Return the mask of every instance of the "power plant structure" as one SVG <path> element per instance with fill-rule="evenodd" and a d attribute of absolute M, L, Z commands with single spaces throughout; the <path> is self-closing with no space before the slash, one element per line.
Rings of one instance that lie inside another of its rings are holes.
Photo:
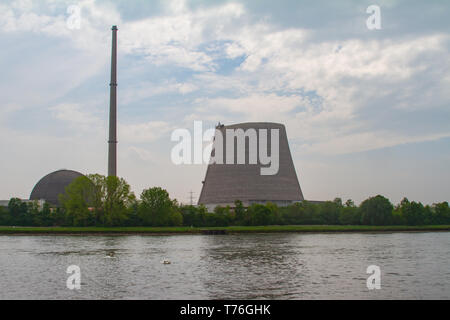
<path fill-rule="evenodd" d="M 32 191 L 30 196 L 30 200 L 44 200 L 52 206 L 59 206 L 59 195 L 65 193 L 65 188 L 77 178 L 84 175 L 80 173 L 72 170 L 67 170 L 63 169 L 51 173 L 43 177 L 35 186 Z"/>
<path fill-rule="evenodd" d="M 216 161 L 208 165 L 198 204 L 206 206 L 210 212 L 217 206 L 226 206 L 235 207 L 235 200 L 240 200 L 247 207 L 255 203 L 263 204 L 271 202 L 279 206 L 284 206 L 304 200 L 303 195 L 295 169 L 290 150 L 285 126 L 283 124 L 267 122 L 251 122 L 231 125 L 217 125 L 214 140 L 214 147 L 210 156 Z M 108 162 L 108 176 L 117 176 L 117 39 L 117 26 L 112 26 L 112 35 L 110 94 L 109 117 Z M 65 193 L 65 188 L 74 180 L 83 174 L 78 172 L 64 169 L 49 174 L 42 178 L 35 186 L 30 196 L 30 200 L 46 201 L 53 206 L 59 206 L 59 195 Z M 241 154 L 234 151 L 245 150 Z M 223 161 L 217 161 L 221 155 Z M 276 131 L 275 137 L 271 134 Z M 233 135 L 227 135 L 231 131 Z"/>
<path fill-rule="evenodd" d="M 117 30 L 118 30 L 117 26 L 112 26 L 112 43 L 111 66 L 111 71 L 110 94 L 110 116 L 109 120 L 108 161 L 108 176 L 117 176 Z"/>
<path fill-rule="evenodd" d="M 113 26 L 112 31 L 111 71 L 110 92 L 110 101 L 108 153 L 108 176 L 117 176 L 117 32 L 118 30 L 117 26 Z M 43 200 L 47 202 L 52 206 L 60 206 L 59 195 L 65 193 L 65 188 L 77 178 L 83 175 L 77 171 L 63 169 L 51 173 L 40 179 L 33 189 L 30 196 L 30 200 Z"/>
<path fill-rule="evenodd" d="M 216 127 L 215 144 L 219 133 L 223 145 L 214 145 L 211 156 L 215 158 L 219 153 L 223 159 L 233 160 L 231 164 L 224 161 L 220 163 L 210 163 L 207 168 L 206 174 L 198 204 L 206 206 L 210 212 L 217 206 L 235 206 L 234 202 L 239 199 L 246 208 L 255 203 L 263 204 L 271 202 L 280 206 L 284 206 L 304 200 L 291 155 L 288 142 L 285 126 L 279 123 L 255 122 L 251 123 L 243 123 L 225 126 L 220 124 Z M 263 174 L 263 168 L 268 168 L 267 164 L 262 163 L 260 158 L 251 164 L 250 159 L 255 159 L 256 148 L 252 152 L 252 135 L 248 133 L 253 130 L 253 144 L 257 143 L 260 157 L 264 142 L 260 143 L 262 134 L 269 136 L 273 130 L 278 131 L 278 142 L 267 138 L 267 153 L 274 159 L 278 152 L 278 170 L 272 174 Z M 245 161 L 238 164 L 239 155 L 235 151 L 234 146 L 239 146 L 239 138 L 245 147 Z M 227 135 L 227 130 L 233 132 L 242 132 L 241 137 Z M 233 146 L 231 155 L 229 145 Z M 229 142 L 230 136 L 234 140 Z M 274 143 L 279 143 L 276 147 Z M 219 150 L 216 148 L 224 148 Z"/>

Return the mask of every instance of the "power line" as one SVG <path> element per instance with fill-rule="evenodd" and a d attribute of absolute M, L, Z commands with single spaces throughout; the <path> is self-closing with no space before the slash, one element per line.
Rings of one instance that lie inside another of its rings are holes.
<path fill-rule="evenodd" d="M 193 193 L 194 195 L 193 191 L 190 191 L 190 204 L 192 207 L 193 203 Z"/>

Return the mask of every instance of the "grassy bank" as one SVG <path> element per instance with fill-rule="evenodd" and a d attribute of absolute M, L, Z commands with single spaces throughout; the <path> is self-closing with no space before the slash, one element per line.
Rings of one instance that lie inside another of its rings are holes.
<path fill-rule="evenodd" d="M 426 231 L 450 231 L 450 225 L 405 226 L 350 226 L 328 225 L 289 225 L 285 226 L 242 226 L 220 227 L 203 228 L 181 227 L 113 227 L 109 228 L 105 227 L 0 227 L 0 235 L 11 234 L 21 234 L 44 235 L 49 234 L 53 235 L 64 234 L 83 234 L 88 235 L 97 234 L 101 235 L 106 234 L 110 235 L 133 234 L 201 234 L 208 230 L 224 230 L 228 233 L 273 233 L 296 232 L 300 233 L 321 232 L 391 232 Z"/>

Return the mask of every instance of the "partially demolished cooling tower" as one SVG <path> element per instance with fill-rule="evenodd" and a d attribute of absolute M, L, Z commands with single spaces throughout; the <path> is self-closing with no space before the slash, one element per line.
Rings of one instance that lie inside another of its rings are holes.
<path fill-rule="evenodd" d="M 280 206 L 284 206 L 304 199 L 296 173 L 290 151 L 284 124 L 256 122 L 257 123 L 244 123 L 226 126 L 218 124 L 214 140 L 215 146 L 210 156 L 223 159 L 222 163 L 216 159 L 216 163 L 210 163 L 208 166 L 200 197 L 198 203 L 206 206 L 209 210 L 213 210 L 217 205 L 234 207 L 235 200 L 241 200 L 246 207 L 254 203 L 264 203 L 271 202 Z M 270 165 L 262 165 L 268 161 L 262 161 L 260 149 L 265 146 L 261 140 L 266 135 L 267 146 L 266 154 L 273 156 L 279 153 L 278 168 L 273 157 Z M 243 139 L 245 139 L 245 164 L 238 164 L 238 152 L 239 138 L 235 136 L 227 135 L 236 132 L 241 132 L 241 148 Z M 266 173 L 271 165 L 279 170 L 274 174 L 262 174 L 265 167 Z M 273 139 L 272 133 L 278 132 L 278 139 Z M 222 150 L 220 147 L 218 135 L 221 135 L 222 142 Z M 255 159 L 255 153 L 258 154 L 257 161 L 252 163 L 250 159 Z M 252 148 L 252 143 L 257 145 L 257 150 Z M 232 143 L 232 136 L 234 141 L 231 148 L 226 147 Z M 278 151 L 274 144 L 278 141 Z M 256 138 L 252 133 L 256 132 Z M 219 153 L 223 150 L 223 156 Z"/>

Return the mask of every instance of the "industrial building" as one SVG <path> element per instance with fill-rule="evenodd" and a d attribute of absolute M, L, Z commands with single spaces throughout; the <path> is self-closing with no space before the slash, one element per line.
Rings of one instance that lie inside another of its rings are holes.
<path fill-rule="evenodd" d="M 113 26 L 112 31 L 111 71 L 110 92 L 110 112 L 108 150 L 108 176 L 117 176 L 117 33 L 118 29 L 117 26 Z M 61 205 L 58 196 L 65 193 L 65 188 L 74 180 L 82 175 L 81 173 L 71 170 L 60 170 L 51 173 L 45 176 L 36 184 L 31 193 L 30 200 L 38 200 L 39 203 L 48 202 L 51 206 L 56 207 Z"/>
<path fill-rule="evenodd" d="M 227 161 L 212 163 L 208 165 L 198 204 L 205 205 L 210 212 L 217 206 L 229 206 L 234 207 L 235 200 L 241 200 L 246 207 L 256 203 L 264 204 L 268 202 L 283 206 L 304 200 L 291 155 L 285 126 L 283 124 L 266 122 L 252 122 L 230 125 L 217 125 L 215 139 L 217 143 L 218 131 L 222 137 L 222 149 L 218 153 L 217 144 L 211 155 L 215 157 L 220 153 L 224 159 L 230 160 L 230 155 L 226 146 L 239 137 L 234 137 L 232 141 L 227 141 L 226 130 L 233 130 L 247 133 L 251 131 L 257 132 L 253 137 L 257 142 L 258 153 L 256 162 L 248 161 L 242 164 L 237 155 L 232 155 L 233 163 Z M 109 118 L 108 163 L 108 176 L 117 176 L 117 170 L 117 26 L 112 26 L 112 33 L 111 72 Z M 83 174 L 70 170 L 60 170 L 51 173 L 42 178 L 35 186 L 30 196 L 30 200 L 46 201 L 52 206 L 60 206 L 59 195 L 65 193 L 65 188 L 74 180 Z M 267 163 L 258 158 L 261 154 L 259 150 L 263 146 L 260 139 L 262 131 L 268 132 L 277 131 L 277 137 L 276 152 L 269 138 L 267 145 L 267 155 L 278 154 L 276 173 L 270 174 L 263 173 L 268 167 Z M 243 142 L 245 146 L 245 160 L 255 159 L 250 147 L 251 135 L 244 135 Z"/>
<path fill-rule="evenodd" d="M 261 164 L 260 159 L 254 164 L 249 161 L 251 153 L 249 145 L 249 136 L 245 137 L 245 156 L 246 160 L 244 164 L 237 164 L 237 160 L 233 164 L 221 163 L 213 163 L 208 165 L 205 178 L 199 199 L 198 204 L 205 205 L 210 212 L 217 206 L 227 206 L 234 207 L 235 200 L 241 200 L 246 207 L 257 202 L 263 204 L 270 202 L 283 206 L 304 200 L 291 155 L 288 142 L 285 126 L 278 123 L 255 122 L 230 125 L 220 125 L 216 127 L 216 136 L 220 131 L 223 141 L 223 156 L 227 159 L 227 138 L 226 129 L 236 130 L 241 129 L 246 133 L 250 128 L 257 132 L 258 142 L 261 130 L 268 132 L 278 129 L 279 135 L 279 164 L 278 173 L 271 175 L 261 175 L 261 169 L 268 166 Z M 269 140 L 267 153 L 272 154 L 272 145 Z M 211 156 L 217 156 L 217 151 L 214 146 Z M 233 155 L 235 160 L 238 155 Z"/>
<path fill-rule="evenodd" d="M 65 193 L 65 188 L 77 178 L 84 175 L 78 172 L 70 170 L 58 170 L 43 177 L 35 186 L 32 191 L 30 196 L 30 200 L 44 200 L 52 206 L 60 206 L 59 195 Z"/>

